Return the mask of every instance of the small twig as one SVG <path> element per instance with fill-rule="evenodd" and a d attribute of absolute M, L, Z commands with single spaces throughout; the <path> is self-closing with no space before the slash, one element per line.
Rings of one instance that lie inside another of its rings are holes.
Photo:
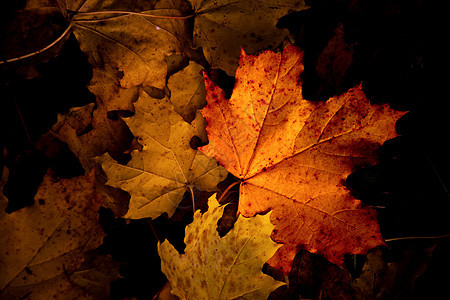
<path fill-rule="evenodd" d="M 163 288 L 162 288 L 156 293 L 152 299 L 153 300 L 154 300 L 158 299 L 160 294 L 161 294 L 163 290 L 164 286 L 163 287 Z"/>
<path fill-rule="evenodd" d="M 160 294 L 162 293 L 168 284 L 170 284 L 169 281 L 166 281 L 166 282 L 161 288 L 154 296 L 152 299 L 153 300 L 159 299 Z"/>
<path fill-rule="evenodd" d="M 387 239 L 385 239 L 385 242 L 389 242 L 401 240 L 421 239 L 436 239 L 441 238 L 450 237 L 450 234 L 445 234 L 447 235 L 434 236 L 410 237 L 402 237 Z"/>
<path fill-rule="evenodd" d="M 160 243 L 160 240 L 158 235 L 151 222 L 152 221 L 148 219 L 148 223 L 157 241 Z"/>
<path fill-rule="evenodd" d="M 39 54 L 51 48 L 55 45 L 60 41 L 69 33 L 73 26 L 73 23 L 71 22 L 64 32 L 55 40 L 53 42 L 41 49 L 28 54 L 17 57 L 4 60 L 0 61 L 0 65 L 2 64 L 9 63 L 25 59 Z"/>

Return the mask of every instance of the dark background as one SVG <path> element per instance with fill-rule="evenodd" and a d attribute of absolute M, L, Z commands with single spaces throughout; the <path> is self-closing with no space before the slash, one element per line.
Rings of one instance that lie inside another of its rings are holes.
<path fill-rule="evenodd" d="M 384 238 L 435 236 L 450 234 L 449 164 L 447 92 L 442 74 L 446 60 L 438 46 L 439 41 L 447 37 L 433 21 L 439 8 L 423 1 L 405 1 L 323 0 L 310 2 L 310 9 L 283 17 L 278 23 L 279 27 L 288 28 L 295 37 L 295 43 L 304 50 L 305 66 L 303 90 L 305 100 L 324 101 L 331 96 L 342 93 L 361 82 L 368 98 L 375 103 L 389 103 L 393 108 L 410 111 L 396 123 L 397 132 L 402 136 L 386 142 L 380 151 L 380 164 L 356 170 L 345 182 L 353 193 L 366 204 L 377 208 L 381 230 Z M 56 176 L 67 178 L 83 174 L 83 170 L 65 145 L 61 142 L 59 154 L 51 157 L 36 149 L 36 142 L 56 121 L 57 113 L 66 113 L 72 107 L 95 102 L 95 98 L 86 88 L 93 71 L 72 35 L 62 47 L 59 55 L 46 63 L 35 66 L 41 76 L 31 79 L 24 79 L 8 69 L 2 69 L 0 93 L 1 103 L 0 143 L 3 150 L 2 163 L 10 169 L 9 181 L 3 192 L 9 198 L 8 213 L 33 203 L 36 190 L 48 168 L 52 168 Z M 100 252 L 112 254 L 113 258 L 123 263 L 120 271 L 123 278 L 111 284 L 111 298 L 135 297 L 150 300 L 166 281 L 160 271 L 155 239 L 148 220 L 133 221 L 128 225 L 121 219 L 114 219 L 110 211 L 103 209 L 100 213 L 100 221 L 107 235 Z M 399 282 L 389 299 L 441 299 L 440 293 L 445 293 L 450 278 L 448 274 L 450 246 L 450 237 L 438 239 L 412 239 L 389 242 L 384 251 L 386 262 L 397 262 L 407 257 L 411 257 L 435 245 L 427 261 L 425 271 L 402 269 L 402 276 L 409 279 L 411 274 L 419 274 L 415 281 Z M 353 53 L 350 57 L 339 52 L 331 54 L 331 65 L 350 65 L 342 72 L 317 73 L 318 59 L 333 37 L 337 26 L 342 28 L 346 50 Z M 184 220 L 176 222 L 159 218 L 151 223 L 163 239 L 166 235 L 182 249 L 184 226 L 192 220 L 189 216 Z M 291 296 L 295 293 L 314 298 L 327 279 L 317 277 L 289 292 Z M 355 279 L 364 265 L 365 257 L 349 258 L 347 269 Z M 20 9 L 20 1 L 16 6 L 4 9 L 3 24 L 8 22 L 8 10 Z M 314 264 L 321 270 L 326 263 L 318 261 Z"/>

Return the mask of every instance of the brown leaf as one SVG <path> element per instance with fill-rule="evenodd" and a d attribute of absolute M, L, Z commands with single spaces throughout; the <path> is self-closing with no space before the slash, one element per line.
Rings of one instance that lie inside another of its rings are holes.
<path fill-rule="evenodd" d="M 126 13 L 122 14 L 104 12 L 125 10 L 120 1 L 112 1 L 104 8 L 104 1 L 86 1 L 82 4 L 69 3 L 64 6 L 77 8 L 73 23 L 75 35 L 80 44 L 80 48 L 85 52 L 92 67 L 96 69 L 90 88 L 110 110 L 129 110 L 136 97 L 137 87 L 164 89 L 166 81 L 167 69 L 166 57 L 174 53 L 189 52 L 190 44 L 190 35 L 188 29 L 187 18 L 178 18 L 186 15 L 186 7 L 181 5 L 179 1 L 161 0 L 155 4 L 141 7 L 143 9 L 152 9 L 145 11 L 138 10 L 135 14 Z M 113 97 L 116 92 L 120 92 L 118 98 Z M 132 88 L 131 92 L 123 90 Z"/>
<path fill-rule="evenodd" d="M 277 48 L 290 33 L 285 29 L 280 29 L 275 26 L 279 18 L 291 12 L 303 10 L 307 7 L 303 0 L 283 0 L 271 1 L 259 0 L 255 1 L 239 0 L 227 0 L 211 1 L 189 0 L 196 14 L 194 28 L 194 47 L 202 47 L 206 58 L 213 68 L 221 68 L 230 75 L 234 74 L 238 65 L 239 57 L 239 49 L 242 47 L 248 53 L 252 54 L 263 49 L 270 47 Z"/>
<path fill-rule="evenodd" d="M 92 103 L 82 107 L 75 107 L 70 109 L 69 113 L 62 115 L 58 115 L 58 120 L 56 124 L 52 126 L 51 133 L 59 139 L 67 144 L 71 150 L 80 161 L 85 170 L 88 172 L 95 166 L 91 158 L 104 154 L 106 152 L 110 153 L 115 158 L 119 159 L 124 151 L 129 147 L 132 139 L 131 133 L 122 119 L 118 118 L 114 119 L 108 118 L 108 114 L 105 107 L 101 106 L 95 108 L 95 104 Z"/>
<path fill-rule="evenodd" d="M 94 299 L 110 299 L 110 288 L 111 282 L 120 278 L 119 273 L 120 262 L 114 261 L 110 255 L 101 255 L 96 250 L 85 253 L 84 261 L 78 270 L 70 276 L 70 280 L 75 284 L 83 288 L 88 292 L 90 297 Z"/>
<path fill-rule="evenodd" d="M 335 29 L 333 37 L 330 40 L 319 56 L 316 66 L 316 73 L 330 85 L 339 87 L 342 83 L 349 68 L 353 62 L 353 54 L 354 50 L 344 41 L 344 30 L 343 25 L 341 22 Z"/>
<path fill-rule="evenodd" d="M 132 103 L 138 99 L 140 90 L 139 86 L 133 86 L 129 88 L 125 88 L 121 87 L 118 77 L 113 75 L 115 74 L 111 66 L 105 65 L 104 69 L 96 68 L 93 69 L 93 76 L 88 87 L 89 89 L 94 95 L 98 95 L 97 101 L 101 106 L 105 106 L 107 111 L 127 111 L 134 112 L 134 108 Z"/>
<path fill-rule="evenodd" d="M 50 4 L 45 3 L 41 6 L 34 6 L 28 5 L 24 9 L 10 13 L 7 17 L 0 22 L 0 70 L 2 72 L 0 80 L 8 82 L 11 78 L 12 71 L 24 78 L 29 79 L 39 76 L 39 72 L 35 69 L 36 64 L 43 63 L 56 56 L 59 52 L 64 42 L 68 38 L 69 34 L 63 34 L 69 25 L 64 19 L 57 8 L 52 6 L 45 6 Z M 33 55 L 28 58 L 16 60 L 17 59 L 34 53 L 39 51 L 59 38 L 61 35 L 61 39 L 55 45 L 47 50 L 37 55 Z"/>
<path fill-rule="evenodd" d="M 83 253 L 96 248 L 102 243 L 103 232 L 98 222 L 98 211 L 103 199 L 94 189 L 94 172 L 88 176 L 81 176 L 70 179 L 52 179 L 50 175 L 46 175 L 37 192 L 35 198 L 36 202 L 33 206 L 24 208 L 9 215 L 3 212 L 0 217 L 0 223 L 4 232 L 0 237 L 0 242 L 2 246 L 0 250 L 0 288 L 4 290 L 1 295 L 18 299 L 32 293 L 34 299 L 47 299 L 52 296 L 57 296 L 61 289 L 70 289 L 71 284 L 67 279 L 80 265 L 83 260 Z M 74 294 L 83 294 L 79 290 L 75 289 Z M 54 290 L 47 290 L 50 286 Z"/>

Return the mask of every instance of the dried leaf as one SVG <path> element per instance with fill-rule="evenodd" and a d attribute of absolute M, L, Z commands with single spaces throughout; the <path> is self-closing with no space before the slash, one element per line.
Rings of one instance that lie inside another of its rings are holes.
<path fill-rule="evenodd" d="M 70 109 L 69 113 L 62 115 L 58 115 L 58 120 L 56 124 L 52 126 L 51 133 L 59 139 L 67 144 L 71 150 L 80 161 L 85 170 L 88 172 L 95 166 L 92 160 L 93 157 L 101 155 L 107 152 L 116 158 L 120 157 L 124 151 L 128 148 L 132 138 L 131 133 L 121 118 L 113 119 L 108 118 L 108 114 L 105 107 L 101 106 L 95 108 L 94 102 L 82 107 L 75 107 Z"/>
<path fill-rule="evenodd" d="M 206 58 L 213 68 L 221 68 L 230 75 L 234 74 L 238 65 L 240 47 L 244 48 L 246 52 L 252 54 L 263 49 L 279 46 L 289 34 L 288 30 L 276 28 L 276 24 L 279 18 L 291 12 L 303 10 L 306 6 L 303 0 L 251 1 L 241 0 L 237 1 L 227 0 L 213 1 L 189 0 L 196 14 L 194 29 L 194 47 L 202 47 Z"/>
<path fill-rule="evenodd" d="M 180 17 L 185 15 L 187 9 L 177 1 L 162 0 L 153 5 L 145 5 L 141 8 L 146 9 L 150 6 L 152 10 L 145 11 L 137 10 L 138 14 L 106 14 L 101 11 L 109 11 L 126 10 L 127 6 L 123 7 L 120 1 L 102 2 L 96 1 L 86 1 L 82 4 L 72 3 L 63 4 L 66 8 L 77 7 L 77 13 L 73 22 L 75 35 L 80 44 L 80 48 L 85 52 L 91 65 L 96 69 L 90 88 L 110 110 L 129 110 L 136 95 L 136 90 L 138 86 L 161 89 L 165 87 L 167 71 L 166 57 L 173 53 L 189 52 L 190 42 L 190 36 L 186 19 L 168 18 L 159 18 L 158 16 Z M 113 97 L 118 90 L 121 97 Z M 152 15 L 147 17 L 143 15 L 145 13 Z M 122 90 L 131 88 L 131 91 Z"/>
<path fill-rule="evenodd" d="M 96 248 L 102 243 L 103 232 L 98 222 L 98 211 L 103 199 L 94 190 L 94 173 L 88 176 L 83 176 L 67 179 L 54 180 L 49 175 L 45 176 L 35 197 L 36 202 L 33 206 L 24 208 L 9 215 L 3 212 L 0 218 L 0 223 L 4 232 L 0 237 L 1 246 L 0 253 L 0 287 L 3 291 L 1 297 L 19 299 L 29 294 L 33 294 L 33 299 L 47 299 L 56 295 L 63 289 L 68 293 L 61 294 L 66 296 L 74 293 L 80 297 L 84 293 L 77 288 L 71 289 L 71 284 L 67 279 L 80 265 L 83 260 L 83 253 Z"/>
<path fill-rule="evenodd" d="M 273 227 L 269 220 L 269 215 L 238 219 L 233 229 L 224 237 L 220 238 L 216 228 L 217 222 L 222 215 L 225 206 L 220 206 L 214 194 L 208 201 L 209 210 L 202 215 L 200 211 L 196 211 L 193 222 L 186 227 L 185 241 L 186 245 L 185 254 L 179 254 L 175 248 L 167 241 L 157 246 L 162 262 L 161 268 L 170 281 L 172 288 L 172 293 L 183 299 L 234 299 L 240 297 L 247 299 L 266 299 L 271 292 L 285 283 L 275 280 L 271 277 L 262 273 L 261 269 L 266 260 L 271 257 L 279 246 L 270 239 L 270 233 Z"/>
<path fill-rule="evenodd" d="M 187 67 L 171 76 L 168 81 L 168 87 L 170 91 L 170 100 L 174 107 L 175 111 L 181 115 L 185 121 L 189 123 L 195 119 L 197 110 L 203 108 L 206 104 L 206 92 L 203 78 L 201 74 L 202 66 L 196 63 L 191 61 Z"/>
<path fill-rule="evenodd" d="M 353 55 L 354 49 L 347 44 L 344 39 L 344 28 L 341 22 L 335 29 L 334 34 L 320 54 L 317 61 L 316 70 L 317 74 L 326 81 L 330 85 L 339 87 L 342 83 L 347 73 L 348 68 L 350 67 L 353 61 Z"/>
<path fill-rule="evenodd" d="M 285 244 L 268 263 L 288 273 L 293 259 L 299 247 L 324 255 L 330 262 L 341 264 L 346 253 L 366 253 L 369 249 L 384 243 L 379 231 L 375 211 L 366 207 L 362 207 L 361 202 L 353 197 L 343 184 L 347 176 L 360 166 L 377 162 L 374 152 L 385 140 L 395 137 L 395 121 L 405 113 L 393 111 L 386 105 L 371 105 L 359 85 L 340 96 L 334 97 L 325 102 L 309 102 L 302 98 L 302 86 L 298 79 L 303 70 L 302 51 L 289 45 L 281 55 L 267 50 L 256 57 L 242 53 L 233 94 L 229 100 L 224 98 L 224 92 L 205 76 L 207 91 L 207 105 L 202 112 L 208 123 L 207 130 L 210 143 L 200 149 L 206 154 L 214 157 L 234 175 L 243 180 L 240 187 L 239 213 L 247 217 L 272 210 L 271 220 L 276 226 L 272 236 L 273 240 Z"/>
<path fill-rule="evenodd" d="M 85 254 L 84 261 L 78 270 L 71 275 L 70 279 L 72 282 L 88 291 L 90 296 L 94 299 L 104 299 L 106 300 L 111 299 L 110 294 L 110 286 L 111 282 L 120 278 L 119 273 L 119 268 L 121 264 L 118 262 L 113 260 L 111 256 L 107 255 L 101 255 L 96 251 L 92 251 Z"/>
<path fill-rule="evenodd" d="M 88 87 L 89 89 L 94 95 L 98 95 L 97 102 L 106 108 L 107 111 L 127 111 L 134 112 L 134 108 L 132 104 L 134 102 L 138 99 L 140 90 L 139 86 L 134 86 L 127 88 L 121 87 L 119 80 L 111 66 L 105 65 L 104 69 L 94 68 L 93 71 L 93 76 Z"/>
<path fill-rule="evenodd" d="M 8 16 L 1 14 L 7 19 L 0 22 L 0 55 L 1 59 L 0 66 L 0 83 L 8 82 L 18 74 L 23 78 L 29 79 L 40 76 L 39 72 L 35 69 L 36 65 L 46 62 L 58 54 L 63 44 L 67 39 L 69 35 L 64 33 L 68 26 L 58 9 L 46 3 L 41 6 L 28 6 L 21 10 L 9 13 Z M 46 51 L 41 52 L 37 55 L 27 56 L 39 51 L 62 36 L 58 42 Z M 17 59 L 25 56 L 29 57 L 25 60 Z"/>
<path fill-rule="evenodd" d="M 132 159 L 126 165 L 122 165 L 113 160 L 108 154 L 99 158 L 108 177 L 108 184 L 122 189 L 130 193 L 131 197 L 129 210 L 125 217 L 133 219 L 144 218 L 156 218 L 165 212 L 171 217 L 186 191 L 193 188 L 205 191 L 217 191 L 216 185 L 226 177 L 227 173 L 225 169 L 217 164 L 215 160 L 208 157 L 199 151 L 192 149 L 189 144 L 192 137 L 198 134 L 195 127 L 184 121 L 174 110 L 173 106 L 165 99 L 155 99 L 148 96 L 145 92 L 141 92 L 141 96 L 135 104 L 136 113 L 133 117 L 125 118 L 127 124 L 144 149 L 132 151 Z"/>

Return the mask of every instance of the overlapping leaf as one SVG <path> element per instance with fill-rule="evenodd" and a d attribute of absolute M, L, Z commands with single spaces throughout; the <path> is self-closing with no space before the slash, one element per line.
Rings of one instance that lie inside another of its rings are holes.
<path fill-rule="evenodd" d="M 272 210 L 271 219 L 276 226 L 272 236 L 275 241 L 284 244 L 269 263 L 287 272 L 299 247 L 322 254 L 331 262 L 341 264 L 346 253 L 365 253 L 373 247 L 383 244 L 374 210 L 362 206 L 343 185 L 344 180 L 356 167 L 376 162 L 374 151 L 386 140 L 395 137 L 395 121 L 405 113 L 393 111 L 386 105 L 372 105 L 364 95 L 360 85 L 342 95 L 334 97 L 325 102 L 312 102 L 302 99 L 302 87 L 299 79 L 303 70 L 302 51 L 289 45 L 281 55 L 267 50 L 256 57 L 242 53 L 233 94 L 229 100 L 225 99 L 223 91 L 206 77 L 208 105 L 202 111 L 208 123 L 207 130 L 210 143 L 200 149 L 208 155 L 214 157 L 232 173 L 243 180 L 240 189 L 239 212 L 246 217 Z"/>
<path fill-rule="evenodd" d="M 189 0 L 196 14 L 194 29 L 194 47 L 202 47 L 206 58 L 212 67 L 222 69 L 230 75 L 234 74 L 238 64 L 239 56 L 239 50 L 242 46 L 249 53 L 253 53 L 269 47 L 278 47 L 289 34 L 287 30 L 277 28 L 276 25 L 280 17 L 292 12 L 303 10 L 306 6 L 303 0 L 283 0 L 271 1 L 259 0 L 255 1 L 239 0 L 221 0 L 217 1 Z"/>
<path fill-rule="evenodd" d="M 34 299 L 46 299 L 63 296 L 67 297 L 80 298 L 86 293 L 80 288 L 73 287 L 67 279 L 80 265 L 83 259 L 83 253 L 96 248 L 102 243 L 103 231 L 98 223 L 98 211 L 103 199 L 94 189 L 94 173 L 88 176 L 83 176 L 67 179 L 53 180 L 50 175 L 45 176 L 35 197 L 36 202 L 33 206 L 24 208 L 9 215 L 5 213 L 3 208 L 0 223 L 2 229 L 0 255 L 0 286 L 2 299 L 20 299 L 29 295 Z"/>
<path fill-rule="evenodd" d="M 208 211 L 202 215 L 198 209 L 195 214 L 193 223 L 187 226 L 185 238 L 186 248 L 184 254 L 179 254 L 175 248 L 167 241 L 160 244 L 158 250 L 162 263 L 161 267 L 171 284 L 173 293 L 182 299 L 233 299 L 241 297 L 245 299 L 266 299 L 271 292 L 283 284 L 262 273 L 261 269 L 266 260 L 272 256 L 279 246 L 270 239 L 270 233 L 273 227 L 268 215 L 251 218 L 239 218 L 234 227 L 225 237 L 220 238 L 216 229 L 218 221 L 223 214 L 224 206 L 220 206 L 214 194 L 208 201 Z"/>
<path fill-rule="evenodd" d="M 205 101 L 206 94 L 204 82 L 203 78 L 201 74 L 202 66 L 196 63 L 191 61 L 187 67 L 171 76 L 168 81 L 168 87 L 171 93 L 170 100 L 174 107 L 176 112 L 177 112 L 182 116 L 185 121 L 190 122 L 195 119 L 197 110 L 203 108 L 206 104 L 206 99 Z"/>
<path fill-rule="evenodd" d="M 72 152 L 73 152 L 88 173 L 93 166 L 91 160 L 95 156 L 101 155 L 106 152 L 115 157 L 123 153 L 128 147 L 131 141 L 130 132 L 125 123 L 120 118 L 116 119 L 109 119 L 105 106 L 100 106 L 96 108 L 94 103 L 81 107 L 74 107 L 70 109 L 69 113 L 62 115 L 58 115 L 58 122 L 52 126 L 51 133 L 59 139 L 67 144 Z"/>
<path fill-rule="evenodd" d="M 208 157 L 199 151 L 191 148 L 189 142 L 194 135 L 202 135 L 198 130 L 205 130 L 193 126 L 183 120 L 181 116 L 175 112 L 173 107 L 166 99 L 158 100 L 150 97 L 143 91 L 138 101 L 134 104 L 136 112 L 134 116 L 125 119 L 127 124 L 143 148 L 132 152 L 132 159 L 125 165 L 119 164 L 106 154 L 99 159 L 108 177 L 108 184 L 122 189 L 130 193 L 131 197 L 129 209 L 125 217 L 135 219 L 149 217 L 154 219 L 165 212 L 170 216 L 174 213 L 185 192 L 192 188 L 207 191 L 215 191 L 217 183 L 224 179 L 228 172 L 213 159 Z"/>
<path fill-rule="evenodd" d="M 138 86 L 163 89 L 166 83 L 167 67 L 165 58 L 172 53 L 180 53 L 189 52 L 190 46 L 190 35 L 186 18 L 185 18 L 188 7 L 183 1 L 162 0 L 139 5 L 133 5 L 119 1 L 70 1 L 61 5 L 64 11 L 68 9 L 75 11 L 74 23 L 74 33 L 94 70 L 94 76 L 89 87 L 92 92 L 102 99 L 108 110 L 130 110 L 132 101 L 136 98 Z M 128 12 L 121 14 L 116 12 L 125 10 Z M 118 93 L 121 97 L 116 97 Z"/>

